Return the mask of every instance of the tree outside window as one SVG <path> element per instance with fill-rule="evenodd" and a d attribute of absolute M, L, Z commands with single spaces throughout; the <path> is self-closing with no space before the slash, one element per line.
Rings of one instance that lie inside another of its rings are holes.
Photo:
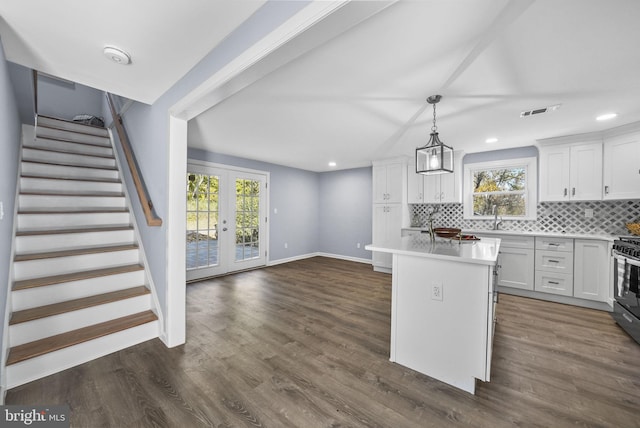
<path fill-rule="evenodd" d="M 464 168 L 464 219 L 480 219 L 492 217 L 496 214 L 507 219 L 534 220 L 536 216 L 537 174 L 537 158 L 528 158 L 514 159 L 466 164 Z"/>

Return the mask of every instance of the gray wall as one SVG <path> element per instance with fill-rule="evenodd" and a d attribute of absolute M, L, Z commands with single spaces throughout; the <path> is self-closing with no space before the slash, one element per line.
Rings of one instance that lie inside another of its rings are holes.
<path fill-rule="evenodd" d="M 0 222 L 0 342 L 2 343 L 4 332 L 5 309 L 9 284 L 10 258 L 12 240 L 15 197 L 21 132 L 21 125 L 16 100 L 10 78 L 3 48 L 0 42 L 0 200 L 3 204 L 4 217 Z"/>
<path fill-rule="evenodd" d="M 188 149 L 188 159 L 197 160 L 269 172 L 270 173 L 269 254 L 270 261 L 274 261 L 319 252 L 319 237 L 321 233 L 321 209 L 319 200 L 320 188 L 320 177 L 318 173 L 262 162 L 218 154 L 196 149 Z"/>
<path fill-rule="evenodd" d="M 20 116 L 20 119 L 23 124 L 27 124 L 34 125 L 34 100 L 32 74 L 31 70 L 22 66 L 11 62 L 7 62 L 9 73 L 14 90 Z"/>
<path fill-rule="evenodd" d="M 365 259 L 371 259 L 371 252 L 364 249 L 364 245 L 371 243 L 372 239 L 372 168 L 362 168 L 322 173 L 320 175 L 320 193 L 319 197 L 320 205 L 320 231 L 319 252 Z M 361 244 L 358 250 L 357 243 Z"/>
<path fill-rule="evenodd" d="M 40 75 L 38 81 L 38 110 L 39 114 L 46 115 L 71 120 L 75 115 L 86 114 L 96 116 L 102 116 L 102 106 L 103 92 L 80 84 L 66 82 Z"/>
<path fill-rule="evenodd" d="M 141 172 L 148 187 L 150 196 L 160 217 L 166 219 L 169 202 L 166 185 L 168 179 L 167 166 L 170 161 L 167 157 L 169 140 L 169 108 L 208 78 L 307 5 L 304 1 L 287 2 L 269 1 L 221 43 L 188 73 L 152 105 L 134 103 L 126 113 L 123 119 L 132 146 L 140 165 Z M 166 220 L 162 227 L 147 227 L 137 198 L 133 198 L 133 211 L 138 221 L 140 235 L 145 249 L 149 266 L 156 288 L 162 312 L 166 314 L 166 302 L 167 290 L 169 286 L 166 273 L 167 251 Z M 130 179 L 124 179 L 131 194 L 135 194 Z M 104 110 L 103 116 L 109 117 Z"/>

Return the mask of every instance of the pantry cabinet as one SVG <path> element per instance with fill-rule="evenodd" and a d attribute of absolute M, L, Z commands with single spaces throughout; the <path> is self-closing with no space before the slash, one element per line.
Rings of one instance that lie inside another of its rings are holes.
<path fill-rule="evenodd" d="M 571 201 L 602 200 L 603 146 L 601 140 L 582 143 L 560 144 L 546 144 L 540 147 L 540 201 Z"/>
<path fill-rule="evenodd" d="M 404 164 L 400 161 L 387 164 L 375 164 L 373 167 L 373 203 L 402 203 L 402 198 L 403 183 L 405 175 L 404 170 Z"/>
<path fill-rule="evenodd" d="M 627 199 L 640 199 L 640 132 L 629 133 L 629 134 L 615 136 L 609 138 L 605 137 L 604 148 L 604 200 Z"/>

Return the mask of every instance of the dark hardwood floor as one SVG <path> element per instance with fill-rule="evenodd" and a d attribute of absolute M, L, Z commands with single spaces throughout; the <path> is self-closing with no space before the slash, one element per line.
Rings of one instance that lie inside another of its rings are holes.
<path fill-rule="evenodd" d="M 479 383 L 474 396 L 388 361 L 390 320 L 390 276 L 373 272 L 369 265 L 319 257 L 232 275 L 187 286 L 187 344 L 169 350 L 157 339 L 8 391 L 6 404 L 69 404 L 73 427 L 115 427 L 138 426 L 181 427 L 209 426 L 290 427 L 440 427 L 445 426 L 506 427 L 510 426 L 553 427 L 575 426 L 640 427 L 640 348 L 603 312 L 501 294 L 498 310 L 491 383 Z"/>

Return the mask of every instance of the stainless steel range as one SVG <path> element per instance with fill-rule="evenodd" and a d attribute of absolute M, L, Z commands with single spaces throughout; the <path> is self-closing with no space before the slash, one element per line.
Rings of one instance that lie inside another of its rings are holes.
<path fill-rule="evenodd" d="M 640 279 L 640 237 L 636 236 L 626 236 L 614 241 L 613 247 L 614 269 L 614 296 L 616 300 L 614 304 L 614 311 L 612 315 L 616 322 L 640 344 L 640 291 L 639 287 Z"/>

